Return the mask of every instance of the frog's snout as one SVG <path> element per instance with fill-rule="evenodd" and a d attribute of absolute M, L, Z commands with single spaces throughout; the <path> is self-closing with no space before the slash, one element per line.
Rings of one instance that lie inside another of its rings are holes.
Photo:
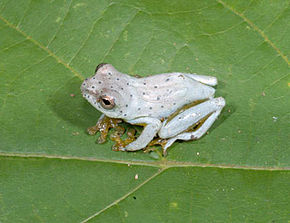
<path fill-rule="evenodd" d="M 87 90 L 88 86 L 87 81 L 89 79 L 85 79 L 82 84 L 80 89 L 81 89 L 82 94 L 83 93 Z"/>
<path fill-rule="evenodd" d="M 90 86 L 90 84 L 88 84 L 88 79 L 85 79 L 81 86 L 81 88 L 80 88 L 83 95 L 86 94 L 94 95 L 97 96 L 98 94 L 97 89 L 96 91 L 95 86 Z"/>

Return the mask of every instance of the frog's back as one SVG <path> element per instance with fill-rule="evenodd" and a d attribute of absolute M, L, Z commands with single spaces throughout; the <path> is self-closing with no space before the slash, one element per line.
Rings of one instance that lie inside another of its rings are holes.
<path fill-rule="evenodd" d="M 165 117 L 169 115 L 176 110 L 184 106 L 184 105 L 192 103 L 194 101 L 206 99 L 214 95 L 215 89 L 209 86 L 203 84 L 189 77 L 188 75 L 180 73 L 168 73 L 164 74 L 154 75 L 153 76 L 142 78 L 137 79 L 136 85 L 138 96 L 141 100 L 144 106 L 143 107 L 149 108 L 149 110 L 145 109 L 143 113 L 149 112 L 153 116 L 161 117 Z"/>
<path fill-rule="evenodd" d="M 152 76 L 138 79 L 138 84 L 139 94 L 145 99 L 149 101 L 156 101 L 160 102 L 165 101 L 173 101 L 181 97 L 187 97 L 183 99 L 190 100 L 184 103 L 190 102 L 189 103 L 195 100 L 201 100 L 209 97 L 214 95 L 215 89 L 191 78 L 187 74 L 177 73 L 166 73 L 164 74 L 154 75 Z"/>

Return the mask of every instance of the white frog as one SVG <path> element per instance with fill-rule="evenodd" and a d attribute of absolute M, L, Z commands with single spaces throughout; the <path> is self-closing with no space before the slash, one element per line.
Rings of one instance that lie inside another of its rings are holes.
<path fill-rule="evenodd" d="M 80 87 L 84 98 L 93 106 L 104 114 L 99 118 L 102 119 L 106 116 L 121 119 L 131 124 L 144 126 L 143 131 L 137 139 L 126 146 L 121 150 L 126 151 L 135 151 L 145 148 L 153 139 L 157 135 L 162 139 L 167 139 L 166 144 L 163 149 L 165 153 L 167 148 L 177 140 L 194 140 L 198 139 L 205 134 L 217 118 L 225 105 L 225 101 L 223 97 L 214 98 L 215 90 L 212 86 L 218 85 L 216 77 L 185 73 L 167 73 L 138 78 L 122 73 L 117 70 L 110 64 L 99 64 L 96 69 L 95 75 L 85 80 Z M 201 124 L 195 131 L 190 128 L 201 120 L 203 120 Z M 195 102 L 199 102 L 192 106 L 189 106 Z"/>

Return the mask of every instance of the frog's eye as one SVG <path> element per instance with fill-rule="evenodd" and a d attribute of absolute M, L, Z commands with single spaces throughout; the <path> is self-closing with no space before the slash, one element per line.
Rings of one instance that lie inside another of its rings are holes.
<path fill-rule="evenodd" d="M 100 100 L 100 102 L 101 106 L 105 109 L 110 109 L 114 108 L 115 105 L 114 98 L 113 98 L 109 96 L 101 96 L 99 100 Z"/>
<path fill-rule="evenodd" d="M 100 64 L 96 67 L 95 73 L 102 67 L 108 63 L 102 63 Z"/>

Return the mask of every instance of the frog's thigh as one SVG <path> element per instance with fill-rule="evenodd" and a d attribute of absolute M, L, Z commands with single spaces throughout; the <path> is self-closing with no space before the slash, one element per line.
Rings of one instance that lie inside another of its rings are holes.
<path fill-rule="evenodd" d="M 212 125 L 219 115 L 222 109 L 225 105 L 225 100 L 221 97 L 219 98 L 211 99 L 217 103 L 219 108 L 214 111 L 199 128 L 195 131 L 189 132 L 185 132 L 178 135 L 168 140 L 164 148 L 163 149 L 164 151 L 162 152 L 166 153 L 167 148 L 171 146 L 176 140 L 191 140 L 200 138 L 203 134 L 204 135 L 207 131 Z"/>
<path fill-rule="evenodd" d="M 199 137 L 207 131 L 207 130 L 212 124 L 224 106 L 226 101 L 221 97 L 215 98 L 204 102 L 190 108 L 179 114 L 172 119 L 168 122 L 165 121 L 162 126 L 158 133 L 159 137 L 164 138 L 171 138 L 176 136 L 182 133 L 206 116 L 210 115 L 209 117 L 196 132 L 196 137 L 200 138 Z M 190 139 L 183 139 L 188 141 Z"/>

